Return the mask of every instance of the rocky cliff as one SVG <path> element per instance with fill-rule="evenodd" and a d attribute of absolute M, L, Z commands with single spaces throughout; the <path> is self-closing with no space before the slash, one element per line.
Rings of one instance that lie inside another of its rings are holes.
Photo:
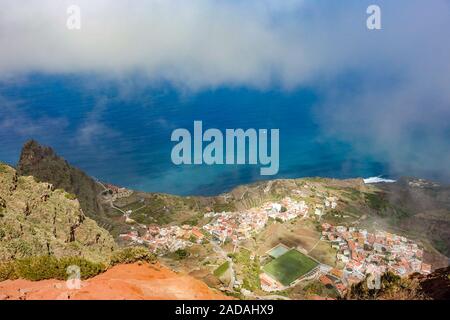
<path fill-rule="evenodd" d="M 408 277 L 400 278 L 400 277 L 388 272 L 381 277 L 381 288 L 377 289 L 369 289 L 365 280 L 351 287 L 346 298 L 354 300 L 450 300 L 450 267 L 439 269 L 428 275 L 414 274 Z"/>
<path fill-rule="evenodd" d="M 0 163 L 0 261 L 5 261 L 33 256 L 52 255 L 57 257 L 70 256 L 82 257 L 94 262 L 106 262 L 115 246 L 114 240 L 108 232 L 98 226 L 96 222 L 86 216 L 78 201 L 73 195 L 46 182 L 37 182 L 32 176 L 21 176 L 15 169 Z M 39 162 L 39 155 L 25 152 L 24 161 Z M 47 154 L 50 150 L 41 150 Z M 43 172 L 43 176 L 49 173 Z"/>
<path fill-rule="evenodd" d="M 26 143 L 23 147 L 17 167 L 17 173 L 21 176 L 33 176 L 37 181 L 50 183 L 56 188 L 61 189 L 73 195 L 77 198 L 84 213 L 89 217 L 93 219 L 102 227 L 111 232 L 121 227 L 116 220 L 109 216 L 98 197 L 99 194 L 103 191 L 103 187 L 92 178 L 79 169 L 71 165 L 64 159 L 56 154 L 52 148 L 40 145 L 37 141 L 31 140 Z"/>

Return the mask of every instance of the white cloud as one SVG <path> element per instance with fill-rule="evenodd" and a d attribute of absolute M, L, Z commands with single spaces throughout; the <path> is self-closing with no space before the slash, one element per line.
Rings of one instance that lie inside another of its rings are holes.
<path fill-rule="evenodd" d="M 3 31 L 0 36 L 0 70 L 3 75 L 34 71 L 55 72 L 99 72 L 114 76 L 137 71 L 144 73 L 151 79 L 164 79 L 193 88 L 226 84 L 236 84 L 265 85 L 271 81 L 271 68 L 290 70 L 295 67 L 301 74 L 303 65 L 286 57 L 301 48 L 291 28 L 288 9 L 297 9 L 300 1 L 288 1 L 280 6 L 274 1 L 209 1 L 203 0 L 143 1 L 81 0 L 76 2 L 82 13 L 82 30 L 70 32 L 66 27 L 66 9 L 73 1 L 33 0 L 19 6 L 16 1 L 3 1 L 0 16 L 0 27 Z M 276 18 L 284 18 L 286 22 L 272 20 Z"/>
<path fill-rule="evenodd" d="M 0 13 L 0 73 L 3 77 L 31 72 L 67 73 L 92 72 L 118 78 L 133 73 L 143 74 L 150 80 L 167 80 L 179 86 L 194 89 L 226 85 L 264 88 L 274 84 L 290 88 L 319 77 L 331 77 L 343 70 L 381 61 L 409 68 L 421 61 L 408 57 L 406 50 L 416 49 L 421 54 L 427 49 L 415 45 L 422 40 L 428 45 L 436 45 L 436 41 L 446 41 L 445 35 L 433 35 L 449 26 L 449 4 L 444 0 L 437 0 L 423 8 L 423 1 L 379 1 L 383 11 L 384 31 L 378 35 L 369 33 L 365 26 L 366 8 L 370 1 L 349 1 L 344 4 L 337 4 L 332 1 L 277 0 L 146 0 L 123 1 L 107 0 L 79 0 L 75 1 L 31 0 L 19 5 L 16 0 L 3 0 Z M 82 28 L 79 32 L 66 29 L 67 7 L 73 4 L 80 6 L 82 14 Z M 446 59 L 445 52 L 439 60 Z"/>
<path fill-rule="evenodd" d="M 31 72 L 90 74 L 121 80 L 137 74 L 144 81 L 167 81 L 184 90 L 195 90 L 223 86 L 244 86 L 263 89 L 275 87 L 290 88 L 312 84 L 323 89 L 324 103 L 320 111 L 321 124 L 330 132 L 352 142 L 360 138 L 371 141 L 375 151 L 403 165 L 411 161 L 411 166 L 425 167 L 430 163 L 441 169 L 443 162 L 435 159 L 450 159 L 448 139 L 450 100 L 450 4 L 448 0 L 378 0 L 377 4 L 382 8 L 382 31 L 367 31 L 366 26 L 366 7 L 374 1 L 364 0 L 335 1 L 291 0 L 139 0 L 127 1 L 105 0 L 32 0 L 20 4 L 15 0 L 2 0 L 0 11 L 0 78 L 12 81 Z M 69 32 L 66 27 L 66 8 L 72 4 L 80 5 L 82 12 L 82 30 Z M 96 117 L 79 129 L 82 141 L 88 141 L 98 133 L 107 134 Z M 339 75 L 354 71 L 360 78 L 358 87 L 339 84 Z M 418 146 L 411 128 L 420 129 L 424 141 Z M 127 88 L 123 94 L 133 93 L 133 89 Z"/>

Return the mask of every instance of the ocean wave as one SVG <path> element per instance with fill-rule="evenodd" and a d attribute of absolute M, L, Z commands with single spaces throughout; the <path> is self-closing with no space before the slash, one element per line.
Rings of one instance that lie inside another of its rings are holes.
<path fill-rule="evenodd" d="M 395 180 L 390 179 L 386 179 L 379 177 L 368 177 L 370 178 L 363 179 L 365 184 L 385 183 L 394 183 L 397 181 Z"/>

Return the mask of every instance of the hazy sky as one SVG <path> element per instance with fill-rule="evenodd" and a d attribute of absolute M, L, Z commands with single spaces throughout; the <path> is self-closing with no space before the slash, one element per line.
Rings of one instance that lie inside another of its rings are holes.
<path fill-rule="evenodd" d="M 304 86 L 315 86 L 324 97 L 324 103 L 317 107 L 317 117 L 326 133 L 364 147 L 369 142 L 375 154 L 381 154 L 395 166 L 409 166 L 415 170 L 438 170 L 450 180 L 450 26 L 450 1 L 446 0 L 370 0 L 323 1 L 303 0 L 171 0 L 126 1 L 108 0 L 32 0 L 20 3 L 16 0 L 2 0 L 0 7 L 0 82 L 24 81 L 29 73 L 68 74 L 91 74 L 121 82 L 137 74 L 149 82 L 166 81 L 183 91 L 195 92 L 214 87 L 247 87 L 262 90 L 292 90 Z M 382 12 L 382 30 L 370 31 L 366 28 L 366 8 L 371 4 L 380 5 Z M 66 28 L 66 8 L 75 3 L 81 8 L 81 30 L 71 31 Z"/>

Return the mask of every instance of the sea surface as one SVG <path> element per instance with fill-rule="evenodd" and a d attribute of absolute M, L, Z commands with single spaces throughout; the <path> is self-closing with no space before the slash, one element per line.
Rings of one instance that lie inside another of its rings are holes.
<path fill-rule="evenodd" d="M 236 88 L 217 88 L 192 92 L 163 83 L 147 85 L 137 79 L 112 82 L 92 75 L 76 76 L 55 76 L 33 75 L 17 81 L 0 84 L 0 160 L 14 165 L 18 160 L 22 144 L 29 139 L 35 139 L 43 144 L 52 146 L 56 152 L 74 165 L 100 180 L 138 190 L 185 195 L 213 195 L 229 190 L 236 186 L 263 179 L 308 177 L 313 176 L 345 178 L 393 175 L 388 163 L 348 144 L 325 134 L 315 108 L 321 101 L 321 97 L 314 88 L 300 88 L 292 91 Z M 222 130 L 230 128 L 280 129 L 280 170 L 277 176 L 260 176 L 260 166 L 237 165 L 193 166 L 175 166 L 171 161 L 171 150 L 174 145 L 170 140 L 171 132 L 177 128 L 186 128 L 192 131 L 194 120 L 202 120 L 204 129 L 215 128 Z"/>

